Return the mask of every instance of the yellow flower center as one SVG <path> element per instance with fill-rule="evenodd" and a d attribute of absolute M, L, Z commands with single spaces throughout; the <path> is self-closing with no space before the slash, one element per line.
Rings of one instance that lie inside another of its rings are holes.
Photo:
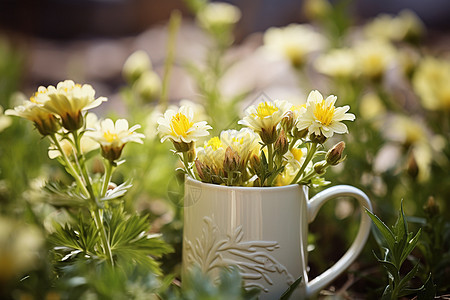
<path fill-rule="evenodd" d="M 223 145 L 219 137 L 213 137 L 207 142 L 207 146 L 210 146 L 215 151 L 220 148 L 224 146 Z"/>
<path fill-rule="evenodd" d="M 114 141 L 118 139 L 118 137 L 117 133 L 113 133 L 108 130 L 109 131 L 107 131 L 103 133 L 103 137 L 105 138 L 108 143 L 112 143 Z"/>
<path fill-rule="evenodd" d="M 172 118 L 171 123 L 171 127 L 172 135 L 177 136 L 181 136 L 186 137 L 187 135 L 187 131 L 192 127 L 194 123 L 189 121 L 189 120 L 185 115 L 181 113 L 178 113 Z"/>
<path fill-rule="evenodd" d="M 290 150 L 293 155 L 295 159 L 295 160 L 300 161 L 301 157 L 302 159 L 303 154 L 302 150 L 299 148 L 294 148 Z"/>
<path fill-rule="evenodd" d="M 322 102 L 316 104 L 315 106 L 314 115 L 321 124 L 326 126 L 330 125 L 333 119 L 335 108 L 332 104 L 328 106 L 326 106 L 326 104 L 325 100 L 320 101 Z"/>
<path fill-rule="evenodd" d="M 276 112 L 278 111 L 278 108 L 270 103 L 268 102 L 261 102 L 258 106 L 256 110 L 256 114 L 252 114 L 253 117 L 258 117 L 262 119 L 263 118 L 271 116 Z"/>
<path fill-rule="evenodd" d="M 239 138 L 233 137 L 232 140 L 233 143 L 237 143 L 238 144 L 243 145 L 244 139 L 245 138 Z"/>

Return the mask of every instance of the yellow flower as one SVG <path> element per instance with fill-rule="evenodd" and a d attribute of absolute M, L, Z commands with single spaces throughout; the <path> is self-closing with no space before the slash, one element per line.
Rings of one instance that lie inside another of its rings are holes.
<path fill-rule="evenodd" d="M 5 115 L 12 115 L 21 117 L 25 118 L 33 122 L 36 128 L 43 136 L 50 135 L 55 133 L 59 130 L 60 126 L 56 117 L 52 114 L 45 110 L 39 105 L 35 103 L 29 101 L 25 101 L 22 105 L 14 107 L 14 109 L 9 109 L 5 111 Z"/>
<path fill-rule="evenodd" d="M 115 123 L 110 119 L 105 119 L 97 126 L 96 131 L 88 131 L 84 134 L 99 143 L 102 150 L 102 155 L 111 162 L 120 158 L 122 151 L 126 143 L 131 142 L 143 143 L 142 139 L 146 137 L 143 134 L 134 132 L 139 129 L 141 125 L 135 125 L 130 128 L 127 120 L 123 119 L 118 119 Z"/>
<path fill-rule="evenodd" d="M 292 105 L 286 101 L 278 101 L 278 100 L 274 102 L 270 101 L 261 102 L 256 106 L 252 105 L 246 109 L 246 115 L 243 120 L 241 120 L 237 123 L 248 127 L 260 135 L 264 143 L 269 144 L 275 142 L 277 136 L 276 132 L 276 128 L 282 119 L 285 113 Z"/>
<path fill-rule="evenodd" d="M 157 122 L 159 125 L 157 130 L 161 138 L 161 143 L 170 138 L 176 147 L 180 145 L 179 151 L 185 152 L 189 150 L 180 146 L 184 145 L 188 145 L 202 137 L 209 135 L 208 130 L 212 129 L 212 127 L 208 125 L 206 121 L 194 122 L 194 113 L 192 107 L 183 105 L 178 110 L 168 109 L 164 114 L 164 116 L 159 118 Z"/>
<path fill-rule="evenodd" d="M 267 50 L 268 53 L 273 53 L 285 58 L 295 67 L 299 67 L 304 64 L 308 55 L 313 52 L 324 48 L 326 44 L 325 38 L 314 30 L 310 25 L 302 24 L 291 24 L 283 28 L 275 27 L 270 28 L 265 32 L 263 37 L 264 45 L 263 49 Z"/>
<path fill-rule="evenodd" d="M 423 107 L 429 110 L 442 110 L 450 111 L 450 62 L 447 60 L 439 59 L 431 57 L 425 57 L 420 63 L 413 78 L 413 88 L 420 98 Z"/>
<path fill-rule="evenodd" d="M 313 133 L 318 136 L 322 135 L 327 138 L 331 137 L 335 133 L 348 133 L 347 126 L 340 121 L 348 120 L 353 121 L 356 117 L 352 114 L 346 112 L 351 108 L 347 105 L 342 107 L 335 107 L 334 105 L 338 97 L 331 95 L 324 99 L 320 92 L 314 90 L 308 95 L 306 107 L 302 111 L 297 121 L 297 126 L 298 130 L 308 129 L 309 133 Z"/>
<path fill-rule="evenodd" d="M 329 52 L 318 57 L 315 62 L 314 66 L 319 72 L 329 76 L 336 77 L 346 78 L 354 76 L 355 74 L 357 64 L 356 63 L 355 54 L 352 49 L 334 49 Z"/>
<path fill-rule="evenodd" d="M 95 98 L 95 91 L 90 84 L 79 85 L 70 80 L 66 80 L 58 83 L 56 88 L 50 85 L 46 88 L 42 86 L 39 87 L 37 92 L 30 98 L 31 102 L 41 105 L 45 109 L 49 112 L 59 116 L 61 120 L 63 127 L 70 131 L 80 129 L 83 125 L 83 119 L 82 112 L 99 106 L 104 101 L 108 100 L 104 97 Z"/>

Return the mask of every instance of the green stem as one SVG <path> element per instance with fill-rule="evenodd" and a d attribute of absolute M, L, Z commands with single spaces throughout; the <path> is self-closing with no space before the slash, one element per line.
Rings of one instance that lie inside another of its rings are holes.
<path fill-rule="evenodd" d="M 272 172 L 273 168 L 273 144 L 267 144 L 266 147 L 267 145 L 268 153 L 268 168 L 269 172 Z"/>
<path fill-rule="evenodd" d="M 81 150 L 80 139 L 80 138 L 77 131 L 72 131 L 72 133 L 74 140 L 76 152 L 74 156 L 77 160 L 81 174 L 86 184 L 87 189 L 89 192 L 93 201 L 95 202 L 95 195 L 90 178 L 87 172 L 85 161 L 85 158 Z"/>
<path fill-rule="evenodd" d="M 66 154 L 63 150 L 55 134 L 53 134 L 52 136 L 51 134 L 51 139 L 56 146 L 58 150 L 61 154 L 65 163 L 66 167 L 69 168 L 70 173 L 75 180 L 77 184 L 80 188 L 85 196 L 89 198 L 90 194 L 85 185 L 82 179 L 78 173 L 75 169 L 73 165 L 70 161 Z"/>
<path fill-rule="evenodd" d="M 309 147 L 308 148 L 307 155 L 299 171 L 295 177 L 292 181 L 291 184 L 293 184 L 297 183 L 304 171 L 306 167 L 314 156 L 315 153 L 317 149 L 317 143 L 311 143 Z"/>
<path fill-rule="evenodd" d="M 112 175 L 113 167 L 112 163 L 109 160 L 105 165 L 105 169 L 106 169 L 105 173 L 100 196 L 103 197 L 104 197 L 108 188 L 109 184 L 111 180 Z"/>
<path fill-rule="evenodd" d="M 188 155 L 187 152 L 182 152 L 183 154 L 183 163 L 185 167 L 186 171 L 191 178 L 194 179 L 196 178 L 193 174 L 191 169 L 189 165 L 188 159 Z"/>
<path fill-rule="evenodd" d="M 102 216 L 103 212 L 97 205 L 95 208 L 91 209 L 91 212 L 93 216 L 96 226 L 99 231 L 102 242 L 103 249 L 106 256 L 112 267 L 113 265 L 114 267 L 114 262 L 112 253 L 108 238 L 106 232 L 105 228 L 103 224 Z"/>
<path fill-rule="evenodd" d="M 174 10 L 171 14 L 169 24 L 169 35 L 167 47 L 167 55 L 164 66 L 164 74 L 162 82 L 162 87 L 161 96 L 159 104 L 161 105 L 164 111 L 168 107 L 168 93 L 170 76 L 175 57 L 176 39 L 177 34 L 181 23 L 181 14 L 178 10 Z"/>
<path fill-rule="evenodd" d="M 291 150 L 295 145 L 295 144 L 298 140 L 298 138 L 294 137 L 293 137 L 291 142 L 289 146 L 289 150 Z"/>
<path fill-rule="evenodd" d="M 77 131 L 72 131 L 73 136 L 76 150 L 76 154 L 79 158 L 82 175 L 86 183 L 92 205 L 90 210 L 95 222 L 97 228 L 99 232 L 104 252 L 110 262 L 111 266 L 114 266 L 114 263 L 111 249 L 104 225 L 102 219 L 103 211 L 98 202 L 92 186 L 91 180 L 87 171 L 85 162 L 85 158 L 81 150 L 80 139 Z M 109 182 L 112 172 L 112 168 L 106 171 L 108 177 L 105 177 L 105 181 L 102 187 L 102 196 L 104 195 L 103 190 L 105 182 Z M 108 183 L 106 186 L 105 193 L 108 186 Z"/>

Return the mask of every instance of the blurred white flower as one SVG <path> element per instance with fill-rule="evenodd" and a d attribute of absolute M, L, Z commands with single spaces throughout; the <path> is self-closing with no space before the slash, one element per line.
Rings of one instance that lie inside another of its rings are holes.
<path fill-rule="evenodd" d="M 312 52 L 323 49 L 326 46 L 327 42 L 324 36 L 314 30 L 312 26 L 305 24 L 291 24 L 285 27 L 271 27 L 265 32 L 263 38 L 264 44 L 263 49 L 267 50 L 267 52 L 281 56 L 288 60 L 293 66 L 298 67 L 302 66 L 306 61 L 307 56 Z"/>
<path fill-rule="evenodd" d="M 0 132 L 1 132 L 6 128 L 10 126 L 12 122 L 11 118 L 3 114 L 3 108 L 4 107 L 0 106 Z"/>
<path fill-rule="evenodd" d="M 395 62 L 396 54 L 395 48 L 388 42 L 384 40 L 378 39 L 370 39 L 361 41 L 355 45 L 354 50 L 356 55 L 358 71 L 357 72 L 362 74 L 362 75 L 370 78 L 376 80 L 380 79 L 391 66 Z"/>
<path fill-rule="evenodd" d="M 348 78 L 356 75 L 356 71 L 357 63 L 354 51 L 350 48 L 344 48 L 342 49 L 334 49 L 329 51 L 328 53 L 322 54 L 315 60 L 314 65 L 317 70 L 321 73 L 330 76 L 335 77 Z"/>
<path fill-rule="evenodd" d="M 152 64 L 150 59 L 147 53 L 142 50 L 138 50 L 133 53 L 128 57 L 123 66 L 122 71 L 123 76 L 128 82 L 133 83 L 143 74 L 148 71 L 152 70 Z"/>
<path fill-rule="evenodd" d="M 162 85 L 160 77 L 154 72 L 150 70 L 143 72 L 135 82 L 133 88 L 139 96 L 142 99 L 146 101 L 151 101 L 156 99 L 160 97 Z"/>
<path fill-rule="evenodd" d="M 441 110 L 450 111 L 450 61 L 431 57 L 425 57 L 420 63 L 414 74 L 413 81 L 413 88 L 420 98 L 423 107 L 430 110 Z"/>
<path fill-rule="evenodd" d="M 364 33 L 369 38 L 379 38 L 394 41 L 398 41 L 417 38 L 423 34 L 425 28 L 422 22 L 415 13 L 410 10 L 402 10 L 397 17 L 386 14 L 381 14 L 379 15 L 364 26 Z"/>
<path fill-rule="evenodd" d="M 40 256 L 40 252 L 44 244 L 44 238 L 42 233 L 36 226 L 25 224 L 9 218 L 0 216 L 0 283 L 18 279 L 16 278 L 25 274 L 24 273 L 32 270 L 37 266 L 42 258 Z"/>
<path fill-rule="evenodd" d="M 237 23 L 241 17 L 241 13 L 238 7 L 224 2 L 209 2 L 204 8 L 199 11 L 197 15 L 197 19 L 200 25 L 204 28 L 208 30 L 214 31 L 226 28 L 233 25 Z"/>

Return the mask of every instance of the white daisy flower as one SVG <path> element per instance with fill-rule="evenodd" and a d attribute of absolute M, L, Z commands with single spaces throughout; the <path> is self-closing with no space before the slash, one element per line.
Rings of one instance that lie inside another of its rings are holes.
<path fill-rule="evenodd" d="M 248 160 L 253 154 L 258 155 L 261 147 L 260 143 L 259 145 L 260 140 L 259 136 L 252 130 L 248 128 L 243 128 L 240 130 L 226 130 L 221 132 L 220 137 L 221 142 L 225 145 L 225 148 L 230 147 L 238 154 L 241 159 L 242 164 L 246 165 Z"/>
<path fill-rule="evenodd" d="M 173 140 L 174 145 L 181 144 L 189 144 L 196 141 L 200 138 L 209 135 L 208 129 L 209 130 L 213 128 L 208 125 L 206 121 L 194 122 L 194 113 L 192 107 L 183 105 L 178 110 L 168 109 L 164 114 L 164 116 L 159 118 L 157 122 L 159 125 L 157 130 L 161 138 L 161 143 L 168 139 Z"/>
<path fill-rule="evenodd" d="M 241 120 L 237 123 L 248 127 L 260 135 L 262 139 L 266 144 L 274 143 L 277 137 L 276 130 L 277 126 L 280 122 L 283 117 L 285 112 L 292 106 L 289 102 L 276 100 L 275 102 L 269 101 L 261 102 L 256 106 L 252 105 L 246 109 L 246 115 L 243 120 Z"/>
<path fill-rule="evenodd" d="M 70 131 L 80 129 L 83 125 L 83 117 L 81 112 L 94 108 L 100 105 L 103 101 L 107 101 L 107 98 L 103 97 L 95 98 L 95 91 L 90 84 L 86 84 L 82 85 L 76 84 L 71 80 L 67 80 L 58 83 L 56 88 L 51 85 L 47 88 L 40 86 L 35 94 L 29 99 L 33 102 L 40 105 L 49 112 L 59 116 L 61 119 L 63 127 Z"/>
<path fill-rule="evenodd" d="M 298 130 L 308 129 L 309 133 L 313 133 L 318 136 L 322 135 L 326 138 L 330 138 L 335 132 L 340 134 L 348 132 L 347 126 L 340 121 L 352 121 L 355 119 L 355 115 L 347 112 L 350 108 L 350 106 L 336 107 L 334 105 L 338 97 L 331 95 L 324 99 L 320 92 L 314 89 L 309 95 L 307 99 L 307 103 L 305 108 L 303 108 L 297 121 L 297 126 Z"/>
<path fill-rule="evenodd" d="M 102 155 L 110 161 L 114 161 L 119 158 L 126 143 L 131 142 L 143 143 L 142 139 L 146 137 L 143 134 L 134 132 L 142 126 L 138 125 L 135 125 L 130 128 L 127 120 L 123 119 L 118 119 L 115 123 L 110 119 L 106 119 L 99 123 L 95 131 L 89 131 L 84 134 L 99 143 L 102 150 Z"/>
<path fill-rule="evenodd" d="M 5 115 L 10 115 L 17 116 L 28 119 L 33 122 L 35 126 L 41 134 L 45 136 L 56 133 L 59 130 L 60 126 L 56 117 L 52 114 L 45 110 L 39 105 L 33 102 L 29 101 L 25 101 L 22 105 L 17 106 L 13 109 L 9 109 L 5 111 Z"/>

